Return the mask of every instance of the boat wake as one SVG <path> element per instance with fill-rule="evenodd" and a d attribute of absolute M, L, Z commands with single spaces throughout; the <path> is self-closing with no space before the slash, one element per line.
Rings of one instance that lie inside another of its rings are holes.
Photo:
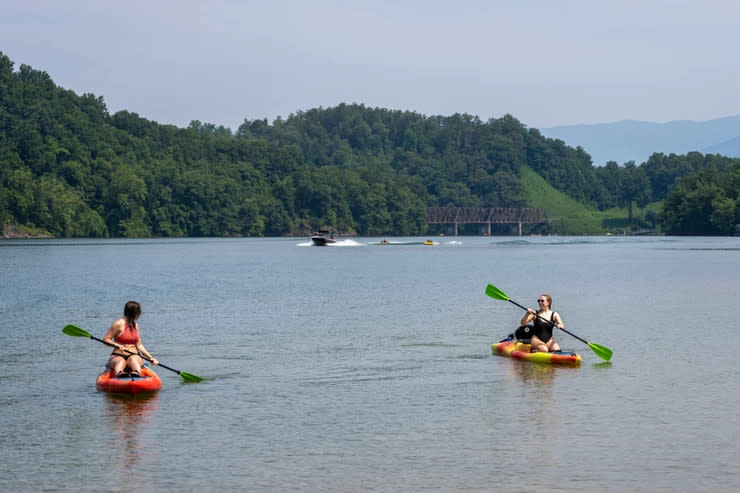
<path fill-rule="evenodd" d="M 446 241 L 435 241 L 431 243 L 426 243 L 423 241 L 408 241 L 388 240 L 384 243 L 377 241 L 372 241 L 368 242 L 351 239 L 341 239 L 343 240 L 338 240 L 334 243 L 329 243 L 321 246 L 332 247 L 350 247 L 373 246 L 400 246 L 423 245 L 461 245 L 464 243 L 458 240 Z M 313 241 L 308 240 L 306 241 L 301 241 L 295 245 L 299 247 L 309 247 L 316 246 Z"/>
<path fill-rule="evenodd" d="M 346 247 L 359 246 L 363 246 L 363 244 L 351 239 L 346 239 L 348 240 L 339 240 L 335 243 L 327 246 L 338 247 Z"/>

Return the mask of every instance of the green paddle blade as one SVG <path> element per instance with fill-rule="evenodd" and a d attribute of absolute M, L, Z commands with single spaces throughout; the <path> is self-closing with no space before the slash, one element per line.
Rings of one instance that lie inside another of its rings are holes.
<path fill-rule="evenodd" d="M 186 381 L 191 382 L 199 382 L 204 380 L 203 378 L 193 374 L 182 371 L 178 372 L 182 378 Z"/>
<path fill-rule="evenodd" d="M 608 361 L 612 358 L 612 350 L 604 346 L 594 343 L 589 342 L 588 345 L 593 351 L 596 355 L 605 360 Z"/>
<path fill-rule="evenodd" d="M 490 284 L 488 284 L 485 291 L 487 295 L 495 299 L 506 301 L 510 301 L 509 297 L 506 294 L 496 287 Z"/>
<path fill-rule="evenodd" d="M 63 333 L 71 336 L 80 337 L 85 337 L 90 338 L 91 334 L 84 330 L 74 325 L 69 324 L 64 327 L 62 331 Z"/>

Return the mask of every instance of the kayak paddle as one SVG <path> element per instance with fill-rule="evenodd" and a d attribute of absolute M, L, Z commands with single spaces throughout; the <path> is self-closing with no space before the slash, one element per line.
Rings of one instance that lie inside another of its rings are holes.
<path fill-rule="evenodd" d="M 64 327 L 62 331 L 65 334 L 77 337 L 88 337 L 103 343 L 112 347 L 116 347 L 116 346 L 101 339 L 95 337 L 85 330 L 74 325 L 69 324 Z M 192 382 L 199 382 L 205 379 L 193 374 L 171 368 L 161 363 L 157 365 L 179 374 L 185 381 Z M 152 363 L 152 360 L 139 354 L 140 357 Z M 124 349 L 125 352 L 132 354 L 138 354 L 133 352 Z"/>
<path fill-rule="evenodd" d="M 562 330 L 575 338 L 588 345 L 597 356 L 607 361 L 611 359 L 613 353 L 611 349 L 601 345 L 589 342 L 564 329 L 560 329 Z M 486 288 L 486 294 L 491 297 L 498 300 L 508 301 L 519 307 L 527 311 L 528 309 L 512 300 L 502 291 L 496 287 L 490 284 Z M 552 323 L 537 314 L 536 314 L 534 315 L 545 322 Z"/>

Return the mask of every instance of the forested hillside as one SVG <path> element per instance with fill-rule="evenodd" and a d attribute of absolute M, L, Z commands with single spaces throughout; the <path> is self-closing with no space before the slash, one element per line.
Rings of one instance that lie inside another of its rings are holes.
<path fill-rule="evenodd" d="M 14 63 L 0 52 L 0 225 L 22 226 L 58 237 L 300 235 L 323 226 L 361 235 L 414 235 L 426 232 L 425 213 L 428 206 L 520 207 L 528 203 L 519 173 L 524 165 L 542 176 L 549 185 L 597 211 L 664 200 L 682 178 L 710 168 L 720 177 L 738 170 L 737 160 L 695 153 L 684 156 L 654 154 L 647 163 L 594 167 L 587 152 L 544 137 L 509 115 L 484 122 L 471 115 L 435 116 L 346 104 L 291 114 L 287 119 L 246 121 L 234 132 L 224 127 L 194 121 L 185 129 L 154 123 L 126 110 L 110 115 L 102 97 L 77 94 L 56 86 L 49 75 L 25 65 L 14 71 Z M 730 203 L 737 204 L 737 187 L 734 196 L 727 196 L 721 206 L 726 213 Z"/>

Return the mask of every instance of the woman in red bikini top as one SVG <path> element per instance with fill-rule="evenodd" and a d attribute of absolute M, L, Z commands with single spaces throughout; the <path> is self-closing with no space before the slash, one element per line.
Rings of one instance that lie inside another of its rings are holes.
<path fill-rule="evenodd" d="M 140 304 L 134 301 L 128 301 L 124 308 L 124 317 L 115 321 L 104 336 L 103 341 L 115 347 L 109 359 L 108 366 L 117 376 L 127 368 L 130 372 L 136 374 L 140 373 L 143 362 L 142 355 L 150 359 L 153 365 L 157 365 L 158 361 L 147 351 L 141 341 L 137 320 L 141 313 Z"/>

